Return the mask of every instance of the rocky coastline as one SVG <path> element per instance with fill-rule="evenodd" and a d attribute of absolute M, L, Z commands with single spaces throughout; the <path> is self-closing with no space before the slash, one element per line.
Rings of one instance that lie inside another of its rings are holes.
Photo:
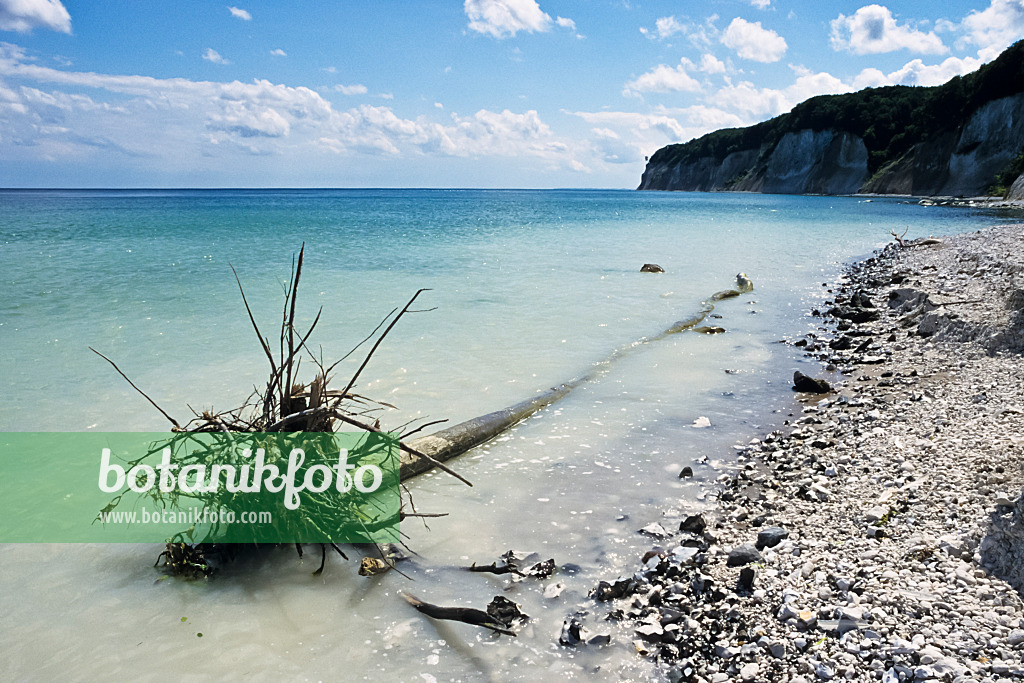
<path fill-rule="evenodd" d="M 642 531 L 654 539 L 633 575 L 601 582 L 591 591 L 592 609 L 567 618 L 559 641 L 565 646 L 592 647 L 625 638 L 670 681 L 949 681 L 1024 680 L 1024 362 L 1024 226 L 1016 225 L 920 243 L 893 244 L 851 268 L 834 290 L 827 310 L 814 311 L 819 329 L 791 342 L 822 362 L 828 393 L 798 393 L 802 412 L 795 411 L 784 428 L 739 447 L 735 469 L 720 475 L 710 495 L 716 503 L 702 509 L 675 510 Z M 827 388 L 809 383 L 800 387 L 817 391 Z"/>

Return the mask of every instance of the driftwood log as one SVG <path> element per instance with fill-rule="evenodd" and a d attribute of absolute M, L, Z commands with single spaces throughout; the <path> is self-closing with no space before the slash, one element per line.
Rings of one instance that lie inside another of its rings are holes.
<path fill-rule="evenodd" d="M 404 481 L 437 467 L 441 463 L 456 457 L 481 444 L 486 442 L 546 407 L 560 400 L 582 384 L 592 381 L 605 371 L 610 364 L 638 346 L 630 344 L 616 350 L 602 362 L 595 364 L 595 369 L 571 381 L 551 388 L 534 397 L 500 410 L 471 419 L 426 436 L 402 442 L 400 478 Z M 735 298 L 753 289 L 753 282 L 743 273 L 739 273 L 734 288 L 716 292 L 702 302 L 699 312 L 675 323 L 654 337 L 642 339 L 640 343 L 649 343 L 683 331 L 692 330 L 708 333 L 712 328 L 705 329 L 696 327 L 715 309 L 715 302 Z M 726 332 L 723 328 L 714 327 L 714 333 Z M 442 467 L 447 473 L 454 474 L 449 468 Z"/>

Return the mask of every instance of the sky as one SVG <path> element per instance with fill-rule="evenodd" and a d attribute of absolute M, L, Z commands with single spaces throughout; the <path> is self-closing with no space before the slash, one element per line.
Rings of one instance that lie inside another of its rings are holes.
<path fill-rule="evenodd" d="M 749 125 L 785 112 L 809 97 L 893 84 L 932 86 L 977 69 L 1024 35 L 1024 0 L 917 0 L 879 4 L 785 0 L 587 0 L 312 1 L 156 2 L 145 0 L 0 0 L 0 187 L 395 187 L 636 188 L 647 157 L 666 144 L 683 142 L 720 128 Z"/>

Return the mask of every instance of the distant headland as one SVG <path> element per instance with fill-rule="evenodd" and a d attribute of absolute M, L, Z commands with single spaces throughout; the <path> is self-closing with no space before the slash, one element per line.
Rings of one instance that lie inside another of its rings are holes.
<path fill-rule="evenodd" d="M 649 159 L 638 190 L 739 191 L 791 194 L 850 194 L 861 193 L 942 196 L 1002 196 L 1009 199 L 1024 199 L 1024 39 L 978 70 L 935 87 L 893 86 L 867 89 L 854 93 L 814 97 L 796 106 L 792 111 L 747 128 L 722 129 L 690 141 L 661 148 Z"/>

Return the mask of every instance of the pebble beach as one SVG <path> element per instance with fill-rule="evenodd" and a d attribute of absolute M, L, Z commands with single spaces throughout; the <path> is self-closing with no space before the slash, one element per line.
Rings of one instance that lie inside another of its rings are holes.
<path fill-rule="evenodd" d="M 606 642 L 606 631 L 631 640 L 639 656 L 650 658 L 669 681 L 1007 681 L 1024 679 L 1024 459 L 1024 226 L 1006 226 L 948 238 L 893 244 L 847 270 L 824 308 L 813 311 L 817 330 L 791 342 L 822 363 L 813 383 L 800 385 L 798 403 L 783 428 L 741 446 L 735 469 L 720 475 L 707 496 L 715 501 L 702 509 L 674 509 L 643 531 L 653 540 L 633 575 L 603 581 L 592 590 L 593 610 L 567 617 L 560 639 L 566 646 L 591 647 Z"/>

